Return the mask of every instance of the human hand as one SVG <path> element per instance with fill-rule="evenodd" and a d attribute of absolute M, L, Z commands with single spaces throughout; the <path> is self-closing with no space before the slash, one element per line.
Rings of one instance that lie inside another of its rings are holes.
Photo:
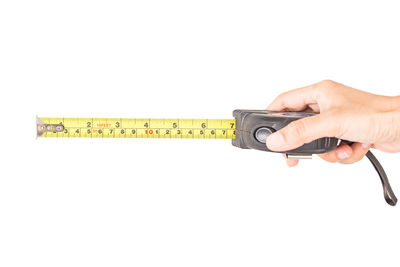
<path fill-rule="evenodd" d="M 330 162 L 337 162 L 348 164 L 361 160 L 371 147 L 387 152 L 400 152 L 400 97 L 381 96 L 354 89 L 332 81 L 327 80 L 312 85 L 283 93 L 274 100 L 267 109 L 274 111 L 313 111 L 321 114 L 296 120 L 282 129 L 270 135 L 267 139 L 267 145 L 270 150 L 277 151 L 285 151 L 293 149 L 319 138 L 326 137 L 333 137 L 354 142 L 351 146 L 342 143 L 333 151 L 318 155 L 323 159 Z M 286 163 L 290 166 L 296 166 L 299 160 L 288 159 Z"/>

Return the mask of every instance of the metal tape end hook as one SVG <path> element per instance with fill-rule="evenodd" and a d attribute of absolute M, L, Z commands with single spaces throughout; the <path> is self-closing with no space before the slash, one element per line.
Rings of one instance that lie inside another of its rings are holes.
<path fill-rule="evenodd" d="M 46 126 L 45 122 L 44 122 L 37 117 L 39 116 L 36 116 L 36 125 L 37 133 L 36 138 L 37 138 L 43 135 L 46 131 Z"/>

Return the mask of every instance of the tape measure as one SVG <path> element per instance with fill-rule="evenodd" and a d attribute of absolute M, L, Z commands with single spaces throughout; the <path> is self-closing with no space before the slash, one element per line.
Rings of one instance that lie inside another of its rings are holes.
<path fill-rule="evenodd" d="M 210 139 L 235 139 L 235 119 L 150 119 L 128 118 L 37 118 L 37 137 L 75 137 L 98 138 L 187 138 Z"/>
<path fill-rule="evenodd" d="M 232 139 L 232 145 L 245 149 L 253 149 L 271 152 L 266 145 L 267 137 L 274 132 L 279 130 L 296 120 L 306 117 L 315 115 L 315 113 L 293 112 L 276 112 L 264 110 L 236 110 L 232 113 L 235 119 L 146 119 L 124 118 L 37 118 L 37 137 L 75 137 L 98 138 L 188 138 L 211 139 Z M 338 144 L 338 139 L 331 137 L 326 137 L 315 140 L 290 151 L 284 151 L 287 158 L 309 158 L 313 154 L 326 153 L 336 148 Z M 370 150 L 366 155 L 378 173 L 382 183 L 385 199 L 387 203 L 393 206 L 397 204 L 397 199 L 391 187 L 387 177 L 382 167 Z"/>

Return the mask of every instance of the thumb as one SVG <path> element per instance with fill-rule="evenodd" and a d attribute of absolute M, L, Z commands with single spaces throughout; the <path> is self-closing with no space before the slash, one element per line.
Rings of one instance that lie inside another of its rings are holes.
<path fill-rule="evenodd" d="M 285 127 L 267 137 L 267 146 L 270 150 L 277 151 L 286 151 L 294 149 L 312 141 L 324 137 L 334 137 L 338 131 L 339 127 L 334 118 L 326 116 L 323 114 L 316 115 L 300 119 L 292 122 Z"/>

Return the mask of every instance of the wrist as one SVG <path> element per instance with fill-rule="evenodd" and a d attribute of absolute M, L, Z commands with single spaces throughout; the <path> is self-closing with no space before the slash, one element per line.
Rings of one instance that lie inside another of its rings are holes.
<path fill-rule="evenodd" d="M 388 101 L 384 104 L 386 104 L 386 110 L 384 114 L 385 119 L 383 120 L 386 124 L 389 127 L 385 127 L 392 136 L 391 137 L 393 138 L 390 138 L 392 142 L 400 142 L 400 96 L 394 96 L 392 97 L 388 97 Z"/>

